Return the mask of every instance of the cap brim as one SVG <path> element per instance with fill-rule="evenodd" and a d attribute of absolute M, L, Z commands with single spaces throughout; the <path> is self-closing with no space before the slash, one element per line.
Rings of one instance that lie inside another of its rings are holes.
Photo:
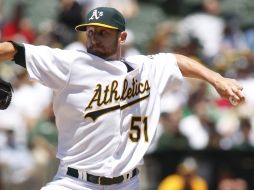
<path fill-rule="evenodd" d="M 86 31 L 86 27 L 89 26 L 99 26 L 112 29 L 119 29 L 117 28 L 109 25 L 98 23 L 91 23 L 87 24 L 82 24 L 75 27 L 75 30 L 78 31 Z"/>

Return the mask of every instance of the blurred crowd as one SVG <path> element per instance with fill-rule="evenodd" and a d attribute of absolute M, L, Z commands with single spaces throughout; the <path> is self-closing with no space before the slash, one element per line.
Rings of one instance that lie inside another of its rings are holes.
<path fill-rule="evenodd" d="M 235 78 L 243 84 L 246 103 L 236 107 L 232 106 L 228 100 L 220 98 L 210 85 L 196 80 L 186 80 L 179 89 L 174 89 L 162 99 L 160 124 L 157 131 L 157 135 L 152 144 L 149 153 L 171 150 L 225 150 L 254 151 L 254 145 L 254 55 L 254 25 L 242 26 L 240 17 L 236 14 L 225 15 L 221 11 L 220 0 L 202 0 L 198 8 L 187 14 L 176 18 L 168 17 L 152 26 L 153 31 L 148 41 L 142 44 L 142 48 L 136 43 L 140 37 L 135 34 L 135 27 L 127 29 L 128 35 L 127 40 L 123 48 L 123 56 L 129 56 L 139 54 L 153 54 L 161 52 L 171 52 L 183 54 L 199 61 L 203 64 L 225 76 Z M 8 109 L 0 112 L 0 190 L 37 189 L 51 179 L 57 167 L 58 161 L 55 157 L 57 142 L 57 131 L 54 121 L 54 114 L 52 110 L 52 91 L 36 82 L 29 81 L 26 71 L 13 63 L 9 62 L 0 66 L 0 77 L 13 83 L 14 91 L 13 101 Z M 31 43 L 37 45 L 46 45 L 51 47 L 86 51 L 84 33 L 75 32 L 74 27 L 82 22 L 87 11 L 98 6 L 113 6 L 122 12 L 127 20 L 135 23 L 142 11 L 143 4 L 133 0 L 59 0 L 56 17 L 49 20 L 44 20 L 35 27 L 27 13 L 28 8 L 24 2 L 17 0 L 10 17 L 6 17 L 3 12 L 3 7 L 4 0 L 0 0 L 0 33 L 1 41 L 13 40 L 18 42 Z M 191 185 L 190 179 L 186 183 L 179 176 L 187 174 L 188 178 L 197 171 L 198 163 L 192 158 L 188 158 L 181 163 L 177 169 L 176 174 L 164 180 L 158 189 L 163 190 L 169 188 L 170 181 L 177 181 L 180 186 L 174 190 L 204 190 L 208 188 L 205 180 L 198 176 L 193 183 L 198 185 Z M 218 183 L 217 190 L 248 190 L 248 185 L 244 179 L 238 178 L 226 177 Z M 149 35 L 142 31 L 142 35 Z"/>

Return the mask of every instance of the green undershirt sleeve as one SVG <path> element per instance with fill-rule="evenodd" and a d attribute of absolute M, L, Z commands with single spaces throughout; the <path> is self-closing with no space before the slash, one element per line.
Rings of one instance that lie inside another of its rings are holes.
<path fill-rule="evenodd" d="M 17 52 L 14 57 L 13 61 L 17 64 L 25 68 L 26 68 L 25 52 L 25 48 L 23 44 L 11 41 L 8 41 L 13 44 L 13 45 L 17 51 Z"/>

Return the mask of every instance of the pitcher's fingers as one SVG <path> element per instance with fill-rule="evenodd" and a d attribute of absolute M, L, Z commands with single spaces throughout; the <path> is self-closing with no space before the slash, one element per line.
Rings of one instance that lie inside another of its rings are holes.
<path fill-rule="evenodd" d="M 243 103 L 245 101 L 245 97 L 243 91 L 241 90 L 237 90 L 239 91 L 235 92 L 235 96 L 233 96 L 235 100 L 236 99 L 239 103 Z"/>
<path fill-rule="evenodd" d="M 240 101 L 243 102 L 245 101 L 245 96 L 243 91 L 241 90 L 242 91 L 238 91 L 238 96 L 240 97 Z"/>

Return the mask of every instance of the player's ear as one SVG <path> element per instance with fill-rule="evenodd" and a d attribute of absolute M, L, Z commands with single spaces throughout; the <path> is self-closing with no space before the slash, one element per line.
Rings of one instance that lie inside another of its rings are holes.
<path fill-rule="evenodd" d="M 119 39 L 121 44 L 123 44 L 125 41 L 127 37 L 127 32 L 124 31 L 120 33 Z"/>

